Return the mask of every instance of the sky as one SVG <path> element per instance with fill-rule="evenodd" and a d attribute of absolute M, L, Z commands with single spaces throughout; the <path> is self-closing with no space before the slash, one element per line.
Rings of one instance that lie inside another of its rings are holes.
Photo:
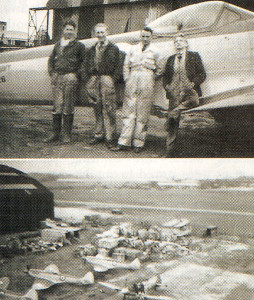
<path fill-rule="evenodd" d="M 47 0 L 0 0 L 0 21 L 4 21 L 7 22 L 7 31 L 20 31 L 27 32 L 28 30 L 28 24 L 29 8 L 45 7 L 47 2 Z M 46 12 L 39 12 L 38 15 L 38 23 L 41 24 L 40 18 Z"/>
<path fill-rule="evenodd" d="M 36 172 L 41 173 L 59 174 L 79 176 L 93 176 L 104 180 L 121 181 L 141 181 L 152 180 L 161 181 L 173 179 L 209 179 L 236 178 L 240 176 L 254 176 L 254 159 L 0 159 L 0 164 L 11 166 L 27 173 L 32 173 Z"/>

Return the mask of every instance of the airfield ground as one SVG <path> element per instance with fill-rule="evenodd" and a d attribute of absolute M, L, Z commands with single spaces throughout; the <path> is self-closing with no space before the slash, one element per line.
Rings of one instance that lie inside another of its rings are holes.
<path fill-rule="evenodd" d="M 76 109 L 73 132 L 73 140 L 71 144 L 65 145 L 58 143 L 50 145 L 44 145 L 41 141 L 50 134 L 52 125 L 51 114 L 51 106 L 29 106 L 3 105 L 0 109 L 1 116 L 0 121 L 1 130 L 0 135 L 1 144 L 0 151 L 0 157 L 5 158 L 152 158 L 163 157 L 164 153 L 165 137 L 165 133 L 163 126 L 165 119 L 151 118 L 148 136 L 145 149 L 142 153 L 136 154 L 131 151 L 115 152 L 109 151 L 103 143 L 92 147 L 87 143 L 91 135 L 94 123 L 94 117 L 92 108 L 78 107 Z M 181 120 L 181 125 L 175 151 L 175 157 L 186 158 L 201 157 L 253 157 L 254 153 L 254 142 L 252 130 L 245 128 L 238 128 L 236 119 L 234 125 L 228 128 L 216 123 L 211 115 L 206 112 L 200 112 L 198 113 L 189 113 L 183 116 Z M 121 110 L 118 110 L 117 118 L 118 130 L 120 134 L 121 126 Z"/>
<path fill-rule="evenodd" d="M 254 284 L 254 247 L 253 222 L 248 224 L 246 216 L 238 220 L 232 216 L 228 221 L 224 212 L 228 204 L 232 212 L 245 211 L 252 212 L 252 191 L 223 191 L 191 189 L 187 190 L 176 189 L 170 190 L 105 189 L 101 187 L 90 189 L 82 183 L 74 184 L 56 181 L 42 181 L 54 192 L 56 205 L 55 210 L 56 217 L 62 217 L 65 221 L 69 220 L 82 221 L 85 209 L 93 207 L 96 202 L 100 212 L 111 212 L 112 206 L 102 210 L 103 202 L 105 208 L 110 201 L 116 204 L 122 203 L 129 205 L 130 209 L 122 208 L 123 215 L 118 215 L 122 221 L 128 221 L 136 225 L 145 220 L 150 224 L 160 224 L 175 217 L 189 218 L 193 231 L 192 238 L 194 242 L 193 254 L 185 256 L 174 257 L 170 260 L 161 261 L 157 268 L 162 272 L 171 269 L 167 274 L 170 278 L 171 286 L 166 295 L 175 300 L 240 300 L 253 300 Z M 78 246 L 90 244 L 95 234 L 107 230 L 109 226 L 92 227 L 88 225 L 85 230 L 81 231 L 80 242 L 61 248 L 54 252 L 40 253 L 28 253 L 7 258 L 0 259 L 0 277 L 7 276 L 12 280 L 9 289 L 17 292 L 24 293 L 32 286 L 34 280 L 22 271 L 29 265 L 33 268 L 44 268 L 50 264 L 56 264 L 62 273 L 70 274 L 80 277 L 84 276 L 87 272 L 92 270 L 91 265 L 85 263 L 77 253 Z M 47 290 L 39 292 L 39 300 L 69 300 L 83 300 L 92 299 L 96 300 L 123 299 L 116 297 L 116 293 L 96 283 L 86 287 L 66 284 L 52 287 Z M 126 279 L 129 284 L 136 278 L 144 278 L 149 264 L 156 262 L 156 256 L 152 261 L 143 262 L 141 271 L 111 271 L 103 275 L 95 274 L 96 282 L 115 280 L 115 284 L 125 285 Z M 219 215 L 206 213 L 188 214 L 183 211 L 160 211 L 153 209 L 148 211 L 147 206 L 156 205 L 159 199 L 161 206 L 169 206 L 174 207 L 177 202 L 179 208 L 184 207 L 188 208 L 195 207 L 205 211 L 210 206 L 222 212 L 223 220 Z M 204 239 L 202 235 L 205 231 L 197 231 L 195 227 L 202 219 L 204 223 L 211 220 L 214 225 L 218 225 L 218 235 L 212 233 L 212 237 Z M 248 229 L 244 235 L 240 235 L 238 229 Z M 138 210 L 132 209 L 135 203 L 143 207 Z M 70 199 L 75 199 L 80 202 L 70 204 Z M 239 227 L 230 231 L 237 223 Z M 84 200 L 84 204 L 79 203 Z"/>
<path fill-rule="evenodd" d="M 154 265 L 164 270 L 171 269 L 167 276 L 173 277 L 170 281 L 171 288 L 166 294 L 176 300 L 189 299 L 213 299 L 236 300 L 240 299 L 249 300 L 253 300 L 254 282 L 254 241 L 253 237 L 235 237 L 217 235 L 211 238 L 202 238 L 198 237 L 198 242 L 202 249 L 190 255 L 179 257 L 174 257 L 171 261 L 164 261 Z M 80 242 L 61 248 L 54 252 L 40 253 L 29 253 L 1 259 L 0 277 L 4 276 L 8 276 L 11 282 L 9 289 L 17 292 L 24 293 L 32 286 L 34 279 L 27 274 L 23 272 L 28 265 L 34 268 L 44 269 L 48 265 L 53 263 L 57 265 L 62 273 L 74 275 L 78 277 L 83 277 L 87 272 L 92 270 L 91 266 L 83 261 L 77 253 L 78 246 L 90 243 L 96 233 L 103 231 L 106 227 L 93 228 L 88 226 L 85 231 L 81 231 Z M 116 296 L 116 293 L 96 283 L 93 285 L 84 287 L 75 285 L 65 284 L 59 286 L 55 286 L 43 291 L 39 291 L 39 300 L 65 299 L 80 300 L 93 299 L 97 300 L 108 299 L 123 299 Z M 143 264 L 141 270 L 136 271 L 116 270 L 107 272 L 105 275 L 95 274 L 95 281 L 106 281 L 115 280 L 116 285 L 119 281 L 121 285 L 132 282 L 134 278 L 140 278 L 141 274 L 143 279 L 151 261 Z M 198 298 L 193 297 L 196 292 Z"/>

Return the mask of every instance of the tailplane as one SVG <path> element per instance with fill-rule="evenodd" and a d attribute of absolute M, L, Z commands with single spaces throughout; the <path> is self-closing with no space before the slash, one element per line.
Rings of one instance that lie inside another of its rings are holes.
<path fill-rule="evenodd" d="M 86 285 L 89 284 L 93 284 L 94 282 L 94 276 L 92 272 L 88 272 L 81 280 L 82 284 Z"/>
<path fill-rule="evenodd" d="M 24 299 L 37 300 L 38 300 L 38 295 L 36 291 L 36 289 L 35 291 L 32 287 L 23 297 Z"/>
<path fill-rule="evenodd" d="M 129 264 L 129 268 L 134 269 L 136 270 L 140 268 L 141 264 L 138 258 L 137 258 Z"/>

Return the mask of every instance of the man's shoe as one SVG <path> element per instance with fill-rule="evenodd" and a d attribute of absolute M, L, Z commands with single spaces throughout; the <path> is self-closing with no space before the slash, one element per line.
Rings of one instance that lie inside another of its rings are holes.
<path fill-rule="evenodd" d="M 130 147 L 122 145 L 118 145 L 115 147 L 110 148 L 111 151 L 125 151 L 130 149 Z"/>
<path fill-rule="evenodd" d="M 117 144 L 116 145 L 116 141 L 112 140 L 108 141 L 106 141 L 106 145 L 108 148 L 109 149 L 115 148 Z"/>
<path fill-rule="evenodd" d="M 143 148 L 144 147 L 134 147 L 133 151 L 135 152 L 133 153 L 138 153 L 142 152 Z"/>
<path fill-rule="evenodd" d="M 56 142 L 60 140 L 60 134 L 55 134 L 53 133 L 52 135 L 47 138 L 43 140 L 43 143 L 52 143 Z"/>
<path fill-rule="evenodd" d="M 93 138 L 95 137 L 91 138 L 88 142 L 89 145 L 95 145 L 100 143 L 104 141 L 104 139 L 98 138 Z"/>

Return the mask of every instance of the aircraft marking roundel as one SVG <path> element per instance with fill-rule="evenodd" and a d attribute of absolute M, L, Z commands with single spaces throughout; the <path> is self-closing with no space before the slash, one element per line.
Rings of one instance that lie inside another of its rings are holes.
<path fill-rule="evenodd" d="M 60 276 L 60 279 L 61 281 L 65 281 L 65 276 Z"/>

